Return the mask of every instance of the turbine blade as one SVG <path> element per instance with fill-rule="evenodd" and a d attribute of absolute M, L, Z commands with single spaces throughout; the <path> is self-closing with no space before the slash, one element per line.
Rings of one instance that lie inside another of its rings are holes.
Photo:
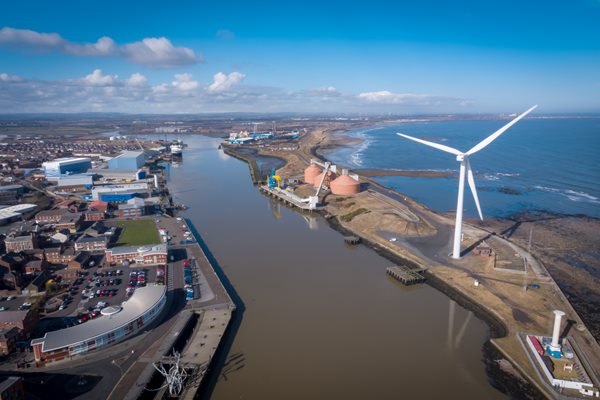
<path fill-rule="evenodd" d="M 468 183 L 474 199 L 480 219 L 483 220 L 482 212 L 480 206 L 477 193 L 474 177 L 470 164 L 470 163 L 467 156 L 466 158 L 467 176 Z"/>
<path fill-rule="evenodd" d="M 443 145 L 436 143 L 427 141 L 420 139 L 415 138 L 401 133 L 396 134 L 400 136 L 431 147 L 456 155 L 459 155 L 463 153 L 458 150 L 444 145 Z"/>
<path fill-rule="evenodd" d="M 467 155 L 471 155 L 483 149 L 517 122 L 523 118 L 537 107 L 537 105 L 535 105 L 529 109 L 492 134 L 465 153 Z"/>

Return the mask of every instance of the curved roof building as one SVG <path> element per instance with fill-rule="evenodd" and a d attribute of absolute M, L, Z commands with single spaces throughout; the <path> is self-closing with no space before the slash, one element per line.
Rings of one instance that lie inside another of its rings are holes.
<path fill-rule="evenodd" d="M 31 344 L 33 348 L 36 361 L 44 363 L 68 359 L 74 355 L 79 354 L 123 340 L 144 328 L 158 316 L 165 304 L 166 298 L 166 286 L 151 285 L 136 289 L 134 295 L 128 300 L 122 303 L 121 309 L 109 315 L 103 315 L 87 322 L 71 327 L 56 331 L 46 333 L 43 337 L 32 340 Z"/>

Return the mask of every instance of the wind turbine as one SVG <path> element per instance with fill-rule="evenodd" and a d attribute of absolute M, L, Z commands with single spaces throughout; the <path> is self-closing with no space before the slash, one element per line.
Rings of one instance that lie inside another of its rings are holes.
<path fill-rule="evenodd" d="M 401 133 L 396 133 L 400 136 L 454 155 L 456 155 L 456 160 L 460 162 L 459 184 L 454 237 L 452 258 L 460 259 L 460 247 L 462 228 L 464 190 L 465 174 L 466 174 L 470 189 L 473 195 L 480 219 L 483 220 L 483 218 L 479 202 L 472 170 L 469 161 L 469 157 L 487 146 L 512 126 L 536 108 L 537 104 L 520 115 L 466 152 L 462 152 L 458 150 L 448 146 L 415 138 Z"/>

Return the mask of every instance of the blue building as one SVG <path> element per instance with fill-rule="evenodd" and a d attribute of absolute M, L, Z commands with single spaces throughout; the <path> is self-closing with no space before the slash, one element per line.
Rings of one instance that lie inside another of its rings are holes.
<path fill-rule="evenodd" d="M 129 170 L 136 171 L 144 165 L 145 161 L 145 156 L 144 152 L 140 151 L 126 151 L 118 156 L 113 158 L 108 161 L 108 168 L 111 170 Z"/>
<path fill-rule="evenodd" d="M 103 193 L 99 194 L 99 200 L 102 201 L 112 203 L 125 203 L 130 200 L 136 197 L 139 194 L 135 192 L 127 193 L 129 192 L 122 192 L 120 193 Z"/>
<path fill-rule="evenodd" d="M 46 176 L 55 177 L 63 175 L 81 174 L 87 172 L 91 167 L 91 158 L 59 158 L 52 161 L 48 161 L 41 164 L 45 171 Z"/>

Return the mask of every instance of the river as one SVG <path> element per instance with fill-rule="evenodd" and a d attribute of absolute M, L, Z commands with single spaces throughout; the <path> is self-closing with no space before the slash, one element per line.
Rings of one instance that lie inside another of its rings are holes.
<path fill-rule="evenodd" d="M 320 216 L 305 217 L 278 204 L 260 194 L 251 182 L 246 164 L 224 154 L 217 149 L 219 141 L 211 138 L 187 136 L 182 165 L 170 168 L 170 187 L 176 201 L 190 206 L 187 213 L 219 263 L 243 303 L 243 315 L 228 355 L 228 360 L 212 393 L 213 399 L 312 399 L 421 398 L 502 399 L 507 397 L 488 384 L 481 347 L 490 335 L 488 327 L 471 313 L 427 285 L 404 288 L 386 276 L 385 270 L 391 263 L 364 246 L 348 247 L 340 234 L 329 228 Z"/>

